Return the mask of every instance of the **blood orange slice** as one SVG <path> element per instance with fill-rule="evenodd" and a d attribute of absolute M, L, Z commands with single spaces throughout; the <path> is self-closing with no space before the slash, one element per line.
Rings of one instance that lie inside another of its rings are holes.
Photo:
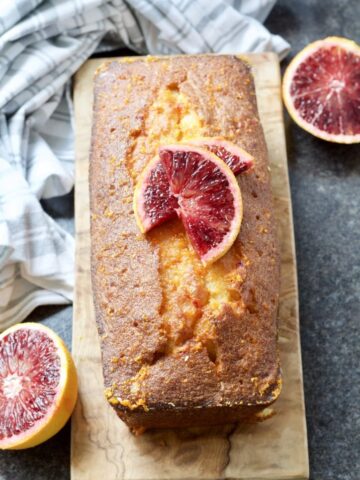
<path fill-rule="evenodd" d="M 191 140 L 187 143 L 205 148 L 215 154 L 226 163 L 235 175 L 242 173 L 250 169 L 254 163 L 254 159 L 248 152 L 229 141 L 215 137 L 203 137 Z"/>
<path fill-rule="evenodd" d="M 171 191 L 170 186 L 163 164 L 158 159 L 154 159 L 145 171 L 142 178 L 142 182 L 144 189 L 140 195 L 141 203 L 135 209 L 135 214 L 137 214 L 137 222 L 142 232 L 144 233 L 167 220 L 176 217 L 176 210 L 178 203 Z M 251 168 L 254 162 L 254 158 L 247 152 L 230 141 L 215 137 L 201 137 L 188 141 L 187 144 L 202 147 L 217 155 L 220 159 L 224 161 L 235 174 L 243 173 Z"/>
<path fill-rule="evenodd" d="M 172 194 L 164 166 L 157 156 L 148 165 L 144 171 L 135 189 L 134 198 L 134 210 L 137 222 L 142 232 L 144 233 L 150 230 L 154 227 L 168 220 L 177 216 L 176 211 L 178 204 L 176 197 Z"/>
<path fill-rule="evenodd" d="M 77 377 L 75 367 L 69 352 L 60 338 L 51 330 L 43 325 L 32 323 L 17 324 L 0 334 L 0 449 L 22 449 L 38 445 L 52 436 L 61 429 L 69 418 L 74 408 L 77 396 Z"/>
<path fill-rule="evenodd" d="M 310 44 L 297 55 L 288 66 L 284 76 L 283 85 L 283 98 L 290 115 L 299 126 L 321 139 L 339 143 L 360 143 L 360 47 L 348 39 L 336 37 L 330 37 Z"/>
<path fill-rule="evenodd" d="M 171 145 L 159 148 L 159 157 L 154 159 L 146 168 L 136 187 L 134 197 L 134 210 L 139 227 L 144 232 L 148 230 L 159 223 L 156 214 L 156 205 L 162 194 L 167 198 L 169 191 L 173 199 L 175 212 L 182 220 L 190 242 L 204 264 L 212 263 L 225 254 L 234 242 L 239 232 L 242 218 L 242 200 L 239 186 L 234 175 L 228 166 L 214 154 L 202 148 L 188 145 Z M 160 183 L 166 187 L 163 192 L 159 192 L 159 184 L 154 184 L 153 179 L 158 177 L 159 173 L 168 180 Z M 160 209 L 160 218 L 163 218 L 163 213 Z M 153 190 L 157 191 L 154 196 Z"/>

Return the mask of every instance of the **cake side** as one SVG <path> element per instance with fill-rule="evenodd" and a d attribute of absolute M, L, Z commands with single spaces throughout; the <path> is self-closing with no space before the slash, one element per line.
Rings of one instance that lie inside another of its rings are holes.
<path fill-rule="evenodd" d="M 226 56 L 194 56 L 138 60 L 129 63 L 111 62 L 99 69 L 95 81 L 94 118 L 90 169 L 92 263 L 92 279 L 97 322 L 101 338 L 106 392 L 109 401 L 132 427 L 166 426 L 220 423 L 236 420 L 255 412 L 274 401 L 280 390 L 280 377 L 276 342 L 277 332 L 276 322 L 279 284 L 279 262 L 272 208 L 272 202 L 265 142 L 257 113 L 255 91 L 249 67 L 238 59 Z M 239 237 L 228 253 L 213 265 L 204 268 L 189 245 L 181 223 L 175 220 L 155 229 L 144 237 L 137 228 L 132 209 L 133 188 L 140 173 L 161 144 L 178 142 L 198 136 L 220 136 L 244 148 L 255 157 L 255 165 L 251 172 L 238 177 L 244 204 L 244 217 Z"/>

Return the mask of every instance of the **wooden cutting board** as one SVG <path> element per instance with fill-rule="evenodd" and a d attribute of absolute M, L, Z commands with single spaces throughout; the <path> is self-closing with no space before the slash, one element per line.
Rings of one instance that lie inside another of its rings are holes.
<path fill-rule="evenodd" d="M 282 107 L 280 96 L 280 73 L 277 57 L 273 54 L 251 54 L 246 57 L 253 67 L 260 115 L 268 147 L 282 258 L 282 281 L 279 318 L 279 343 L 284 382 L 282 394 L 274 406 L 277 414 L 262 424 L 218 427 L 205 430 L 189 429 L 180 431 L 170 430 L 147 433 L 139 437 L 133 437 L 104 399 L 100 352 L 95 323 L 90 280 L 90 256 L 88 176 L 88 160 L 92 107 L 92 79 L 94 71 L 104 59 L 89 60 L 76 75 L 74 95 L 76 130 L 76 280 L 73 327 L 73 352 L 79 376 L 79 400 L 72 420 L 71 480 L 127 480 L 220 479 L 253 480 L 308 479 L 308 458 L 300 344 L 296 264 Z"/>

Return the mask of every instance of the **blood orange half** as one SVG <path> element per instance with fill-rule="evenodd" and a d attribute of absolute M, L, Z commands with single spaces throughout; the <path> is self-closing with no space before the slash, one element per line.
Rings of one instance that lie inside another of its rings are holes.
<path fill-rule="evenodd" d="M 43 442 L 55 434 L 63 427 L 70 416 L 76 403 L 77 393 L 77 377 L 75 367 L 69 352 L 60 338 L 50 329 L 40 324 L 30 323 L 24 323 L 11 327 L 0 335 L 0 449 L 22 449 L 35 446 Z"/>
<path fill-rule="evenodd" d="M 360 143 L 360 47 L 348 39 L 336 37 L 330 37 L 310 44 L 297 55 L 288 66 L 284 76 L 283 85 L 283 96 L 286 107 L 294 121 L 301 127 L 319 138 L 329 141 L 340 143 Z"/>
<path fill-rule="evenodd" d="M 154 159 L 145 169 L 136 187 L 134 195 L 134 209 L 138 226 L 144 232 L 158 224 L 157 210 L 156 206 L 163 195 L 166 199 L 169 191 L 175 203 L 174 210 L 183 223 L 189 239 L 194 249 L 198 254 L 204 264 L 212 263 L 225 254 L 234 242 L 239 232 L 242 218 L 242 200 L 239 186 L 234 175 L 228 166 L 214 154 L 202 148 L 188 145 L 170 145 L 159 148 L 159 157 Z M 154 178 L 158 178 L 159 172 L 168 181 L 154 184 Z M 159 208 L 159 218 L 163 219 L 163 212 Z M 165 185 L 164 192 L 160 191 L 159 185 Z"/>

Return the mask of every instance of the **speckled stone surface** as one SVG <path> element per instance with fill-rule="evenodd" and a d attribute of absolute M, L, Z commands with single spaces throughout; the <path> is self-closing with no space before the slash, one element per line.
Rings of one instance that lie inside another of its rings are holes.
<path fill-rule="evenodd" d="M 360 412 L 358 403 L 360 392 L 360 155 L 360 145 L 352 146 L 330 144 L 315 138 L 298 128 L 286 115 L 286 133 L 294 217 L 298 270 L 302 350 L 311 475 L 311 480 L 360 480 Z M 305 0 L 299 1 L 279 1 L 265 24 L 269 29 L 284 36 L 292 45 L 291 55 L 281 64 L 284 69 L 292 56 L 310 42 L 331 35 L 345 36 L 360 42 L 360 0 Z"/>
<path fill-rule="evenodd" d="M 329 144 L 312 137 L 300 129 L 285 115 L 289 164 L 294 214 L 300 298 L 301 332 L 311 474 L 311 480 L 360 480 L 360 416 L 359 411 L 360 379 L 360 146 L 345 146 Z M 360 42 L 360 0 L 278 0 L 265 25 L 273 32 L 284 36 L 292 44 L 292 51 L 282 64 L 284 68 L 293 55 L 311 41 L 331 35 L 346 36 Z M 68 480 L 70 476 L 70 429 L 68 424 L 59 434 L 44 444 L 31 450 L 15 452 L 0 452 L 0 480 Z M 37 309 L 28 319 L 43 322 L 59 333 L 70 346 L 72 307 L 44 307 Z M 45 202 L 49 213 L 58 218 L 65 227 L 73 232 L 73 194 L 64 198 Z"/>

